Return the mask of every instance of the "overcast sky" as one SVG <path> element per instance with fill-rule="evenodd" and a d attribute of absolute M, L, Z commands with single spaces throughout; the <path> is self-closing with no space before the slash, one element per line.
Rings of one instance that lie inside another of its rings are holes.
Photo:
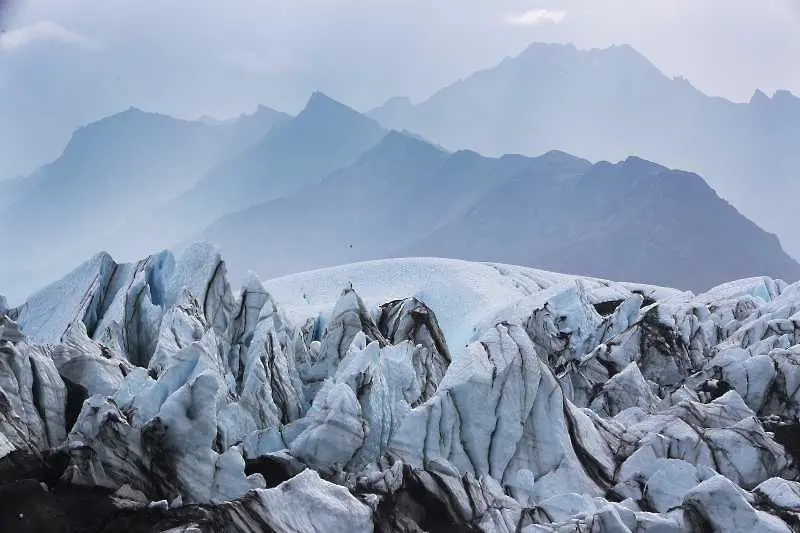
<path fill-rule="evenodd" d="M 630 43 L 670 76 L 683 75 L 704 92 L 743 102 L 759 87 L 768 93 L 787 88 L 800 95 L 800 0 L 319 0 L 18 0 L 2 10 L 0 46 L 0 147 L 0 165 L 16 173 L 29 160 L 57 155 L 73 127 L 133 105 L 184 117 L 237 115 L 262 103 L 295 113 L 316 88 L 364 111 L 397 94 L 420 100 L 443 86 L 518 53 L 533 41 L 572 42 L 583 48 Z"/>

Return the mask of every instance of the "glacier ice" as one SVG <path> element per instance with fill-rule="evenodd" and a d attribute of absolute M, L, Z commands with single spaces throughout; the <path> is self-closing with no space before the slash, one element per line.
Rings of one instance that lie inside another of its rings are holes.
<path fill-rule="evenodd" d="M 17 308 L 0 307 L 0 464 L 25 465 L 24 457 L 46 457 L 47 482 L 100 490 L 116 508 L 173 516 L 175 531 L 214 531 L 221 523 L 230 531 L 675 531 L 794 531 L 800 522 L 796 433 L 800 394 L 800 286 L 763 278 L 736 281 L 699 295 L 663 288 L 563 275 L 512 266 L 423 259 L 386 260 L 318 271 L 262 282 L 252 276 L 238 292 L 230 288 L 221 256 L 210 246 L 195 244 L 177 255 L 167 251 L 132 264 L 118 264 L 102 253 Z M 16 470 L 0 467 L 0 485 Z"/>

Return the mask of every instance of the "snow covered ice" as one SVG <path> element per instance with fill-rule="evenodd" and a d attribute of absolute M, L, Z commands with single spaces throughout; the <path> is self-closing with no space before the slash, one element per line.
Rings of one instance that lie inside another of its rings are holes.
<path fill-rule="evenodd" d="M 177 255 L 167 251 L 133 264 L 118 264 L 102 253 L 15 309 L 0 301 L 0 461 L 43 455 L 62 458 L 60 466 L 48 466 L 49 482 L 96 488 L 116 507 L 173 517 L 169 531 L 284 531 L 681 532 L 708 531 L 799 531 L 800 511 L 796 436 L 800 409 L 800 285 L 760 277 L 736 281 L 698 295 L 672 289 L 564 275 L 515 266 L 434 259 L 383 260 L 309 272 L 261 282 L 254 276 L 237 292 L 228 284 L 224 261 L 211 246 L 195 244 Z"/>

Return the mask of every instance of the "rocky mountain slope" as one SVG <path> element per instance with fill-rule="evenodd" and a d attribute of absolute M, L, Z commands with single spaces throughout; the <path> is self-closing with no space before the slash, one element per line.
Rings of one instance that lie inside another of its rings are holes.
<path fill-rule="evenodd" d="M 764 278 L 744 279 L 699 295 L 669 289 L 570 276 L 505 265 L 436 260 L 382 261 L 296 275 L 262 283 L 252 278 L 236 293 L 226 279 L 226 265 L 212 248 L 198 244 L 177 254 L 166 252 L 133 264 L 118 264 L 103 253 L 13 310 L 0 302 L 0 495 L 0 526 L 13 531 L 119 531 L 350 531 L 620 532 L 797 531 L 800 520 L 797 444 L 800 285 Z"/>
<path fill-rule="evenodd" d="M 486 154 L 518 153 L 536 155 L 556 149 L 594 160 L 618 160 L 634 155 L 677 168 L 690 169 L 704 176 L 718 193 L 763 228 L 778 234 L 789 253 L 800 258 L 800 239 L 792 229 L 793 198 L 800 193 L 796 172 L 800 164 L 800 98 L 782 90 L 770 97 L 758 90 L 749 103 L 736 103 L 703 94 L 684 79 L 668 77 L 630 46 L 614 46 L 606 49 L 580 50 L 571 45 L 536 44 L 513 58 L 447 86 L 418 105 L 398 97 L 368 114 L 389 128 L 411 130 L 450 149 L 471 149 Z"/>
<path fill-rule="evenodd" d="M 215 222 L 198 237 L 218 245 L 228 260 L 235 278 L 242 279 L 246 267 L 268 277 L 375 258 L 432 256 L 520 264 L 577 274 L 610 277 L 702 290 L 729 279 L 765 274 L 791 280 L 800 279 L 800 266 L 782 250 L 777 239 L 756 226 L 723 200 L 697 175 L 673 170 L 633 157 L 616 164 L 596 164 L 556 151 L 533 159 L 515 155 L 491 159 L 469 151 L 450 153 L 407 134 L 392 132 L 354 163 L 296 194 L 249 208 Z"/>

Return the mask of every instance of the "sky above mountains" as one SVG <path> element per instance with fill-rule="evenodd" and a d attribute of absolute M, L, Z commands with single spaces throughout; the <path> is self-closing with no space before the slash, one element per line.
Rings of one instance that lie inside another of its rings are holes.
<path fill-rule="evenodd" d="M 669 75 L 683 75 L 708 94 L 746 101 L 758 86 L 768 93 L 784 88 L 800 94 L 800 73 L 795 64 L 800 52 L 800 3 L 795 0 L 649 0 L 635 3 L 627 0 L 494 0 L 335 0 L 237 0 L 192 2 L 190 8 L 185 1 L 135 2 L 128 0 L 3 0 L 0 49 L 0 139 L 22 161 L 30 160 L 33 166 L 58 155 L 69 133 L 77 126 L 133 105 L 186 118 L 204 115 L 233 116 L 263 103 L 296 113 L 312 91 L 319 89 L 357 109 L 366 110 L 397 94 L 420 100 L 448 83 L 520 52 L 533 41 L 572 42 L 581 47 L 600 47 L 629 42 Z M 8 164 L 4 175 L 27 171 L 24 163 Z M 39 124 L 46 119 L 52 127 L 43 135 Z"/>
<path fill-rule="evenodd" d="M 794 60 L 800 52 L 800 4 L 795 0 L 756 2 L 749 0 L 649 0 L 637 2 L 622 0 L 502 0 L 487 2 L 480 0 L 335 0 L 193 2 L 189 8 L 184 1 L 134 2 L 127 0 L 11 0 L 2 45 L 4 54 L 31 54 L 46 41 L 59 45 L 41 54 L 29 69 L 56 61 L 65 48 L 72 48 L 70 60 L 79 64 L 89 58 L 103 66 L 141 103 L 171 108 L 163 110 L 187 116 L 209 111 L 224 114 L 237 113 L 260 102 L 297 112 L 311 90 L 320 89 L 357 107 L 375 106 L 396 93 L 422 98 L 449 81 L 515 54 L 533 40 L 568 42 L 584 47 L 632 44 L 669 74 L 685 75 L 706 93 L 746 100 L 758 86 L 764 90 L 789 89 L 800 93 L 800 76 Z M 235 80 L 223 78 L 209 87 L 192 89 L 189 99 L 184 97 L 193 82 L 206 81 L 227 70 L 263 83 L 247 90 L 234 88 Z M 283 76 L 285 88 L 268 87 L 274 76 Z"/>

